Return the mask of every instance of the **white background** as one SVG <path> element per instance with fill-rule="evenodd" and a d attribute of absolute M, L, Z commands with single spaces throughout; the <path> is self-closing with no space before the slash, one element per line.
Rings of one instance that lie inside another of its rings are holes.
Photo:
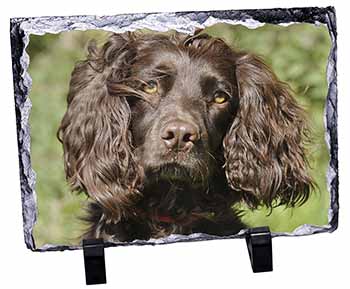
<path fill-rule="evenodd" d="M 347 110 L 350 106 L 349 97 L 349 31 L 350 13 L 346 6 L 346 1 L 258 1 L 232 1 L 208 0 L 194 1 L 165 0 L 153 1 L 79 1 L 54 0 L 38 1 L 28 0 L 26 1 L 2 1 L 0 24 L 1 35 L 0 46 L 0 90 L 0 173 L 1 179 L 0 202 L 0 288 L 61 288 L 85 288 L 85 282 L 82 251 L 43 253 L 32 252 L 25 247 L 22 228 L 21 203 L 19 181 L 16 132 L 12 80 L 9 26 L 9 17 L 65 15 L 110 15 L 122 13 L 230 9 L 289 7 L 316 6 L 335 6 L 338 20 L 338 38 L 339 140 L 340 192 L 340 213 L 339 228 L 335 233 L 296 238 L 273 238 L 274 269 L 272 273 L 252 274 L 244 240 L 210 241 L 206 242 L 177 244 L 164 246 L 124 247 L 106 249 L 107 284 L 98 287 L 112 288 L 241 288 L 349 288 L 349 234 L 350 208 L 348 188 L 350 184 L 349 128 L 350 114 Z"/>

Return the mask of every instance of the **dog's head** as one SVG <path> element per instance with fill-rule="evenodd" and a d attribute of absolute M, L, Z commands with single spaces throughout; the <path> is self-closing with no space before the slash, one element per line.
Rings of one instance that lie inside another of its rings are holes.
<path fill-rule="evenodd" d="M 212 38 L 205 34 L 190 36 L 177 33 L 170 34 L 113 34 L 101 49 L 90 46 L 88 59 L 76 65 L 72 75 L 68 99 L 68 108 L 60 126 L 59 135 L 64 147 L 66 175 L 74 190 L 84 191 L 117 220 L 140 198 L 143 187 L 165 181 L 204 188 L 214 180 L 219 171 L 225 170 L 227 184 L 251 206 L 281 204 L 294 205 L 307 199 L 312 183 L 307 171 L 308 167 L 304 149 L 304 142 L 307 130 L 302 110 L 293 98 L 287 85 L 279 81 L 271 70 L 256 56 L 246 53 L 234 51 L 220 39 Z"/>

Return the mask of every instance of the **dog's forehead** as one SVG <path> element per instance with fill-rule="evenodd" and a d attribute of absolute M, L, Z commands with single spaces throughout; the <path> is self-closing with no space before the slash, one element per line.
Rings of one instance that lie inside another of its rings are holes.
<path fill-rule="evenodd" d="M 158 49 L 154 46 L 153 50 L 144 51 L 138 59 L 136 72 L 143 74 L 152 75 L 157 74 L 154 72 L 163 72 L 170 75 L 176 76 L 177 79 L 183 79 L 186 83 L 187 81 L 199 83 L 204 78 L 210 77 L 225 78 L 229 81 L 234 71 L 234 68 L 231 59 L 223 59 L 220 55 L 208 54 L 196 54 L 194 49 L 192 49 L 185 47 L 174 49 Z"/>

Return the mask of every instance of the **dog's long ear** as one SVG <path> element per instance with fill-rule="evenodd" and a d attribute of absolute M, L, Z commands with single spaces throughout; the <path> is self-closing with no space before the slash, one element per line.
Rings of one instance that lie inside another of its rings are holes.
<path fill-rule="evenodd" d="M 120 78 L 127 77 L 127 63 L 132 59 L 133 50 L 127 46 L 130 40 L 128 35 L 115 34 L 110 37 L 108 42 L 99 50 L 95 45 L 90 45 L 88 59 L 76 65 L 71 77 L 68 99 L 68 107 L 58 131 L 58 137 L 63 144 L 66 176 L 73 190 L 84 191 L 93 199 L 112 217 L 117 220 L 125 213 L 125 208 L 132 205 L 138 194 L 138 187 L 140 183 L 141 174 L 131 148 L 131 135 L 128 127 L 130 119 L 130 108 L 124 97 L 110 94 L 107 83 L 110 78 Z"/>
<path fill-rule="evenodd" d="M 236 63 L 236 73 L 240 96 L 238 113 L 224 139 L 224 149 L 226 173 L 231 188 L 238 191 L 243 192 L 243 198 L 250 207 L 254 208 L 262 204 L 270 207 L 283 204 L 290 206 L 301 204 L 306 201 L 313 186 L 312 181 L 308 173 L 308 164 L 304 147 L 308 132 L 303 111 L 292 96 L 288 85 L 278 80 L 274 74 L 264 63 L 260 58 L 249 54 L 241 54 Z"/>

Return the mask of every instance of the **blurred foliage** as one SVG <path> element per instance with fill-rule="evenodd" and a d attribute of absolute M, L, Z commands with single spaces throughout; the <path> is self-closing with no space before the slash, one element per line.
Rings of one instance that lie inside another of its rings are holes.
<path fill-rule="evenodd" d="M 71 72 L 76 62 L 86 57 L 86 47 L 89 40 L 94 39 L 101 45 L 108 36 L 107 32 L 90 30 L 84 32 L 74 31 L 57 34 L 46 34 L 42 36 L 31 35 L 27 51 L 31 59 L 29 70 L 33 83 L 30 96 L 33 106 L 30 117 L 31 133 L 32 166 L 37 174 L 36 189 L 38 201 L 38 221 L 34 229 L 34 236 L 38 247 L 46 243 L 67 244 L 77 244 L 79 236 L 83 231 L 83 225 L 77 218 L 84 214 L 82 209 L 87 198 L 82 194 L 77 195 L 70 192 L 65 180 L 61 145 L 56 137 L 56 132 L 66 108 L 66 98 Z M 280 79 L 290 84 L 296 95 L 298 102 L 306 109 L 312 131 L 313 142 L 310 148 L 310 161 L 312 168 L 312 174 L 318 186 L 317 190 L 305 205 L 294 209 L 279 207 L 270 212 L 264 208 L 252 211 L 240 205 L 245 211 L 243 219 L 250 226 L 268 225 L 274 231 L 291 231 L 300 225 L 308 223 L 318 225 L 326 225 L 330 198 L 326 185 L 326 174 L 329 158 L 328 151 L 324 140 L 325 132 L 323 120 L 323 113 L 327 91 L 326 72 L 327 59 L 331 44 L 326 27 L 307 24 L 295 24 L 285 27 L 274 25 L 266 25 L 257 29 L 249 29 L 240 25 L 217 24 L 206 29 L 207 33 L 222 38 L 233 47 L 240 50 L 247 50 L 263 57 L 273 69 Z"/>

